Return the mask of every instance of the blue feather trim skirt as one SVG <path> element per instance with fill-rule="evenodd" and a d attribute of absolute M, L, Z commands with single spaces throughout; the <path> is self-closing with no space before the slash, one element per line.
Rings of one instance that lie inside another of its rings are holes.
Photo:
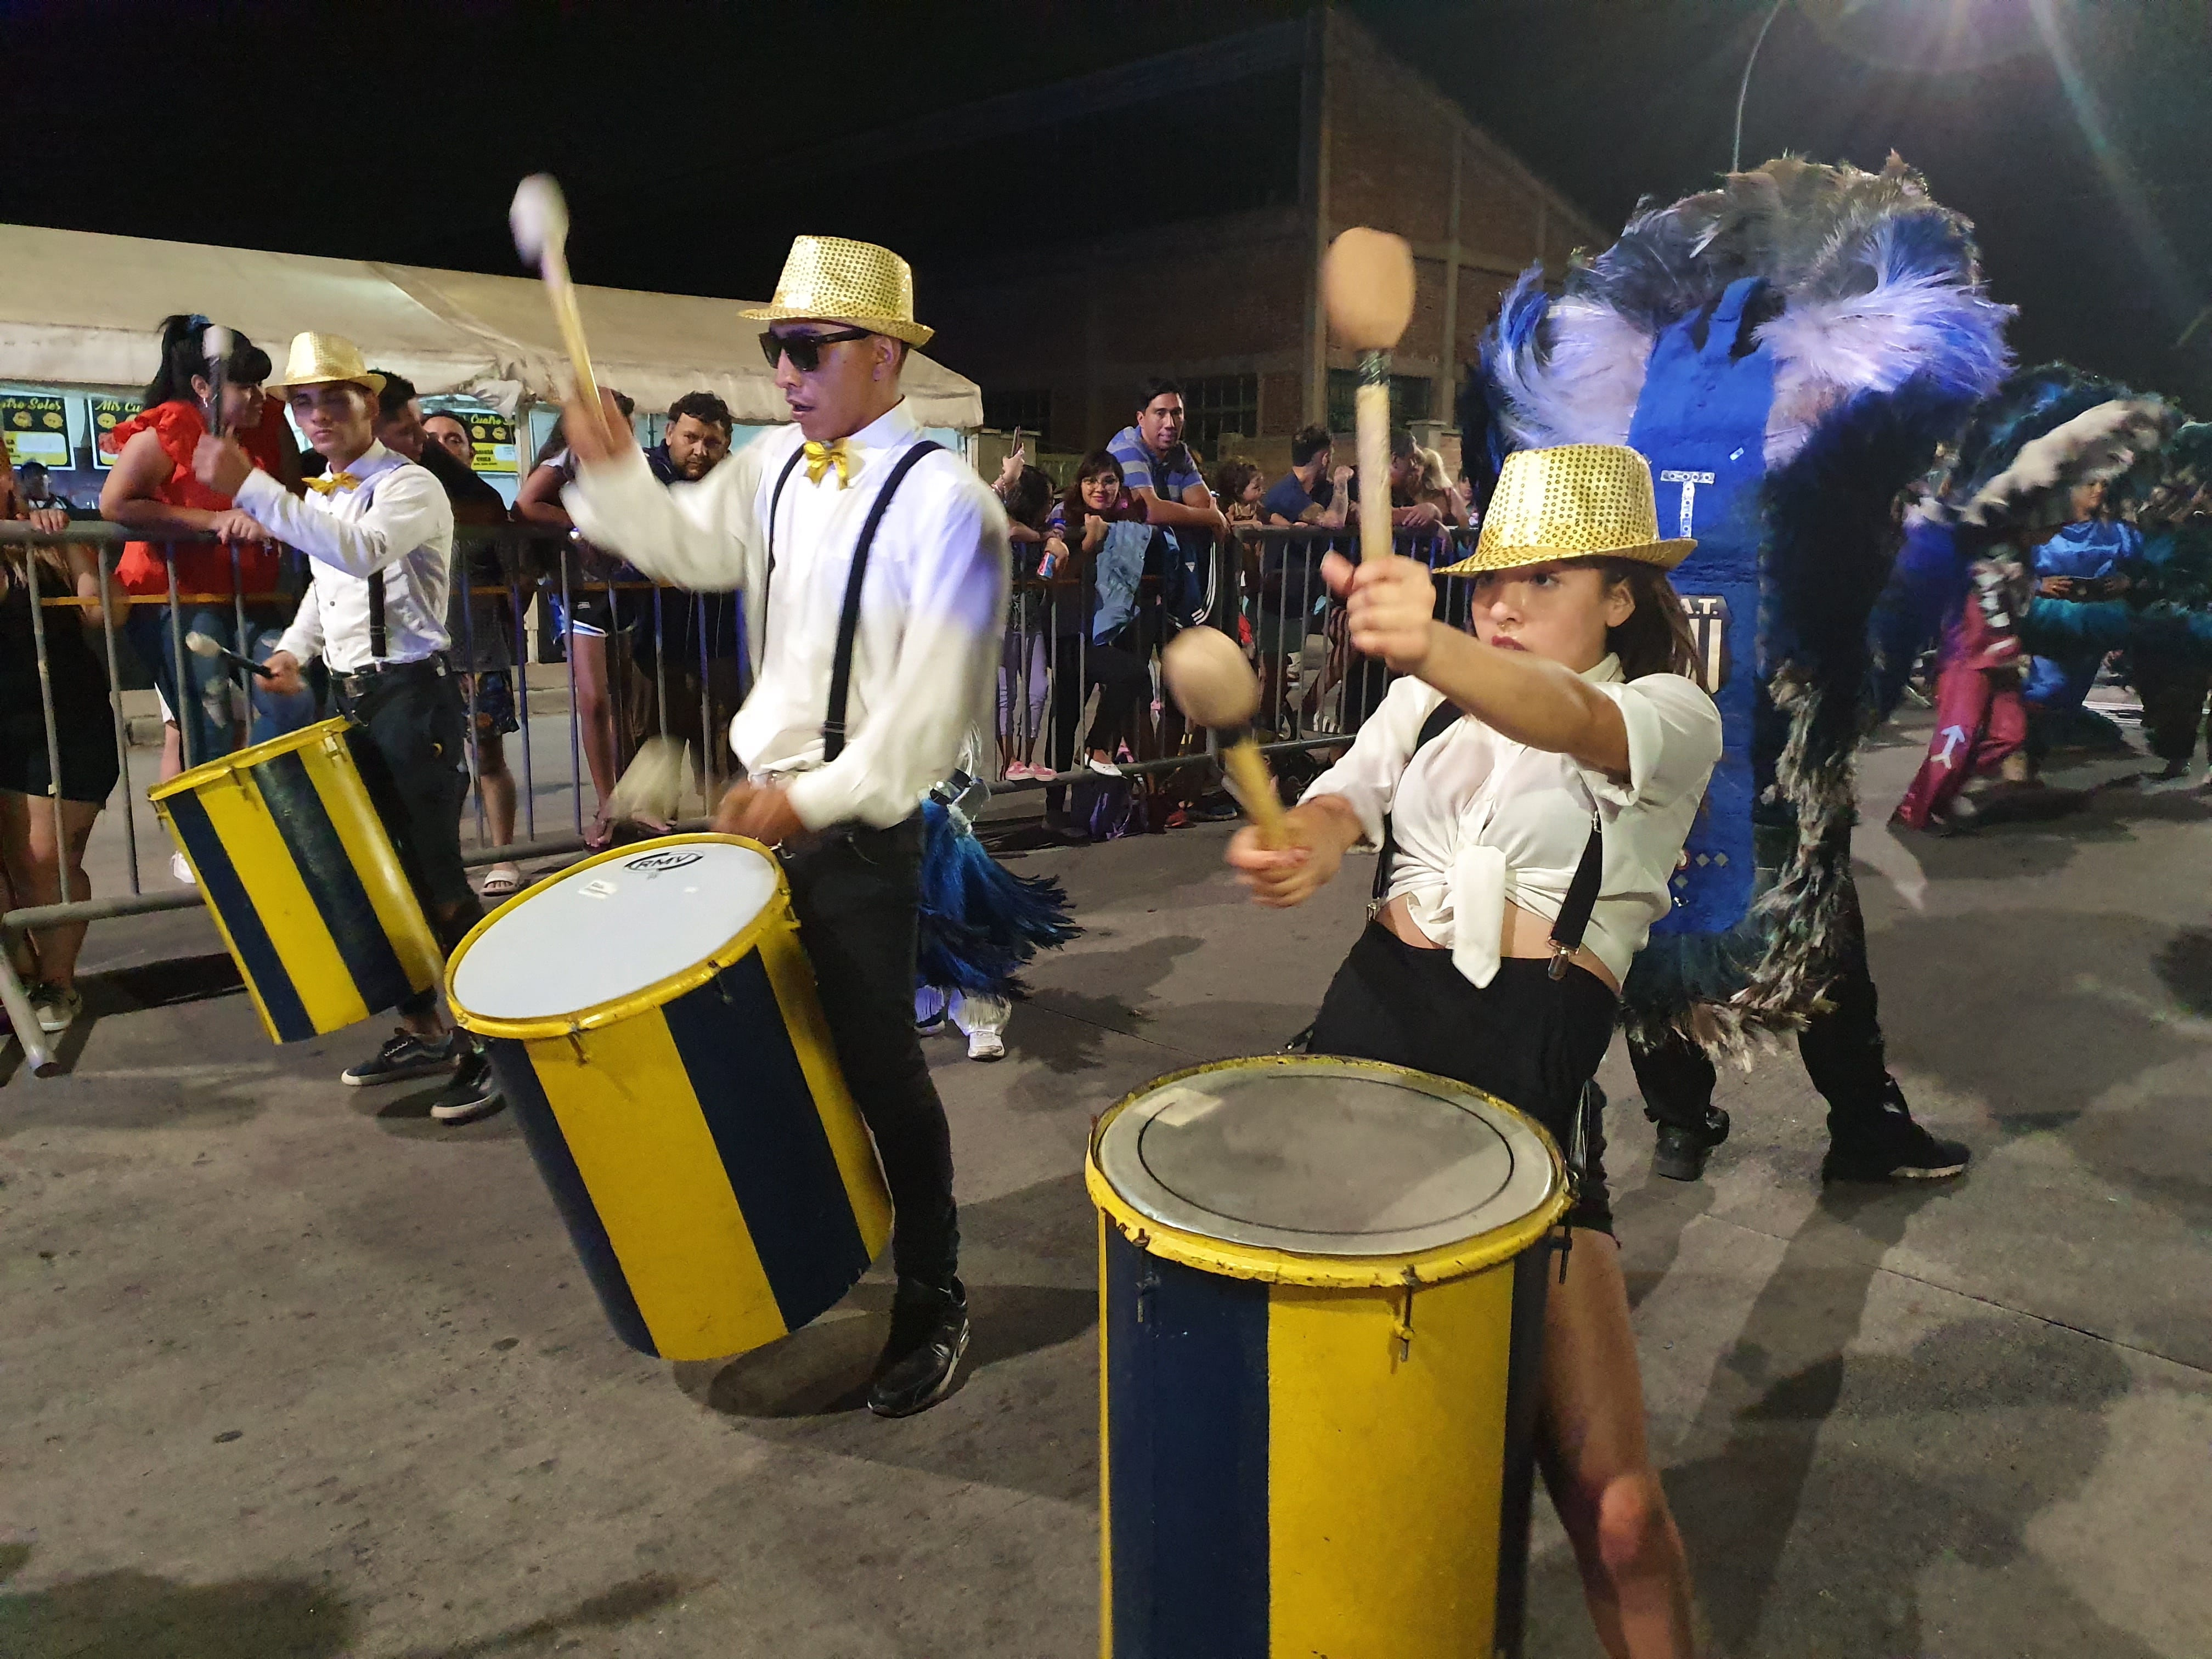
<path fill-rule="evenodd" d="M 1054 878 L 1017 876 L 994 860 L 962 818 L 933 798 L 923 803 L 925 840 L 921 884 L 917 985 L 1010 999 L 1027 994 L 1019 973 L 1041 949 L 1063 945 L 1082 931 L 1073 921 L 1065 889 Z"/>

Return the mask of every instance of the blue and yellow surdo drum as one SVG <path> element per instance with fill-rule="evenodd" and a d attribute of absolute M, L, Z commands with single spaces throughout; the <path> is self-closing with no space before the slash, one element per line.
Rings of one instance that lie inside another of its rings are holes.
<path fill-rule="evenodd" d="M 617 1335 L 635 1349 L 670 1359 L 709 1358 L 745 1352 L 784 1336 L 834 1305 L 865 1272 L 890 1236 L 891 1208 L 872 1141 L 837 1066 L 780 865 L 759 843 L 721 835 L 681 835 L 616 849 L 587 860 L 503 904 L 463 939 L 448 969 L 448 996 L 456 1022 L 484 1039 L 493 1067 Z"/>
<path fill-rule="evenodd" d="M 1103 1659 L 1487 1659 L 1521 1652 L 1547 1235 L 1568 1203 L 1557 1150 L 1540 1130 L 1502 1103 L 1449 1080 L 1373 1062 L 1294 1054 L 1225 1062 L 1165 1077 L 1111 1109 L 1094 1131 L 1086 1175 L 1102 1218 Z"/>
<path fill-rule="evenodd" d="M 274 1041 L 285 1043 L 343 1029 L 437 984 L 444 958 L 357 763 L 358 727 L 335 718 L 201 764 L 149 790 L 149 799 L 195 874 L 216 923 Z M 359 757 L 380 767 L 380 757 Z"/>

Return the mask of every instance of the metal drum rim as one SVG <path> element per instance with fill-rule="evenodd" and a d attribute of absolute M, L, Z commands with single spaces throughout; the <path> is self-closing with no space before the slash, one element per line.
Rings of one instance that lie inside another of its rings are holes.
<path fill-rule="evenodd" d="M 510 896 L 471 927 L 454 950 L 446 964 L 443 989 L 455 1024 L 476 1035 L 527 1042 L 556 1039 L 605 1028 L 660 1006 L 705 984 L 752 951 L 770 928 L 785 924 L 789 905 L 789 886 L 782 865 L 773 848 L 749 837 L 711 832 L 688 832 L 612 848 L 570 865 Z M 495 924 L 535 894 L 536 888 L 605 863 L 634 859 L 659 848 L 702 843 L 727 844 L 745 848 L 764 856 L 775 875 L 775 897 L 745 927 L 705 957 L 638 990 L 570 1013 L 519 1018 L 487 1017 L 469 1010 L 454 994 L 456 972 L 466 954 Z"/>
<path fill-rule="evenodd" d="M 341 737 L 352 723 L 345 716 L 337 716 L 202 763 L 169 780 L 149 787 L 148 799 L 157 805 L 172 796 L 197 791 L 201 786 L 220 781 L 285 753 L 317 746 L 327 739 Z"/>
<path fill-rule="evenodd" d="M 1097 1118 L 1087 1143 L 1085 1171 L 1086 1187 L 1095 1205 L 1139 1250 L 1221 1276 L 1314 1287 L 1359 1289 L 1435 1283 L 1468 1276 L 1514 1259 L 1542 1238 L 1563 1217 L 1571 1204 L 1563 1160 L 1549 1132 L 1528 1115 L 1484 1091 L 1440 1075 L 1384 1062 L 1343 1057 L 1277 1054 L 1225 1059 L 1160 1076 L 1122 1097 Z M 1131 1104 L 1162 1088 L 1217 1071 L 1258 1066 L 1296 1067 L 1312 1058 L 1431 1089 L 1477 1096 L 1531 1130 L 1547 1157 L 1551 1175 L 1547 1196 L 1525 1215 L 1455 1243 L 1398 1255 L 1321 1255 L 1216 1239 L 1160 1221 L 1139 1210 L 1110 1184 L 1098 1162 L 1099 1146 L 1109 1127 Z"/>

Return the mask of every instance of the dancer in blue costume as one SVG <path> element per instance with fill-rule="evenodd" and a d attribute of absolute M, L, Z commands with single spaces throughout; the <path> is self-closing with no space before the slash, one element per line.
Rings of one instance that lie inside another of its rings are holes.
<path fill-rule="evenodd" d="M 927 1034 L 950 1024 L 967 1038 L 970 1060 L 995 1060 L 1005 1056 L 1004 1030 L 1013 1001 L 1027 995 L 1019 973 L 1041 949 L 1061 946 L 1083 931 L 1072 920 L 1065 889 L 1052 877 L 1018 877 L 995 861 L 974 832 L 971 816 L 989 797 L 985 785 L 957 770 L 932 790 L 923 804 L 924 839 L 915 1006 L 916 1028 Z"/>
<path fill-rule="evenodd" d="M 1492 416 L 1492 448 L 1625 441 L 1650 459 L 1667 528 L 1699 542 L 1675 579 L 1701 639 L 1707 682 L 1723 714 L 1726 750 L 1674 884 L 1674 910 L 1656 925 L 1623 991 L 1634 1061 L 1650 1116 L 1661 1126 L 1660 1173 L 1693 1179 L 1728 1125 L 1711 1103 L 1715 1054 L 1745 1059 L 1759 1033 L 1796 1030 L 1808 1067 L 1831 1106 L 1825 1179 L 1954 1175 L 1968 1154 L 1915 1125 L 1886 1063 L 1850 861 L 1853 750 L 1869 714 L 1867 623 L 1897 546 L 1896 500 L 2008 365 L 2002 333 L 2009 312 L 1984 295 L 1968 222 L 1933 202 L 1918 176 L 1894 158 L 1879 174 L 1784 159 L 1729 178 L 1721 189 L 1638 211 L 1613 247 L 1572 270 L 1555 296 L 1533 269 L 1511 294 L 1484 348 L 1482 398 Z"/>

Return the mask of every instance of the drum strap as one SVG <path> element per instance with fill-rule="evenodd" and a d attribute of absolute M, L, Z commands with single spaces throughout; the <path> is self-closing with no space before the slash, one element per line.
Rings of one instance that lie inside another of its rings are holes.
<path fill-rule="evenodd" d="M 1390 814 L 1384 814 L 1383 837 L 1378 854 L 1369 910 L 1370 920 L 1378 915 L 1386 900 L 1397 847 Z M 1406 763 L 1409 766 L 1414 756 L 1444 732 L 1462 716 L 1462 711 L 1447 697 L 1440 701 L 1425 719 Z"/>
<path fill-rule="evenodd" d="M 371 662 L 381 663 L 387 656 L 387 633 L 386 619 L 386 589 L 383 572 L 380 568 L 371 573 L 368 579 L 368 626 Z"/>

